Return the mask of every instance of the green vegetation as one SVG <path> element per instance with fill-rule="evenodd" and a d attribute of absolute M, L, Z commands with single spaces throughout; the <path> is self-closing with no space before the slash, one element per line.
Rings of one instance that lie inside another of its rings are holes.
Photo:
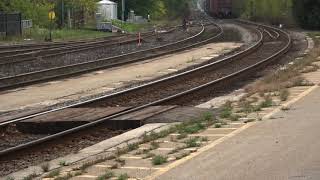
<path fill-rule="evenodd" d="M 191 138 L 185 141 L 184 143 L 186 144 L 186 148 L 199 147 L 200 145 L 198 142 L 199 138 L 197 137 L 193 137 L 195 138 Z"/>
<path fill-rule="evenodd" d="M 292 0 L 293 2 L 293 9 L 294 15 L 298 23 L 302 26 L 306 28 L 313 29 L 320 29 L 320 1 L 316 0 Z"/>
<path fill-rule="evenodd" d="M 111 178 L 115 176 L 113 172 L 108 170 L 104 173 L 104 174 L 99 176 L 97 179 L 98 180 L 106 180 Z"/>
<path fill-rule="evenodd" d="M 152 164 L 155 165 L 159 165 L 163 164 L 167 162 L 167 157 L 165 157 L 161 155 L 157 155 L 153 157 L 152 160 Z"/>
<path fill-rule="evenodd" d="M 46 177 L 48 178 L 52 178 L 57 176 L 60 175 L 60 169 L 56 169 L 58 170 L 51 171 Z"/>
<path fill-rule="evenodd" d="M 280 100 L 282 101 L 286 101 L 288 98 L 290 94 L 288 90 L 286 89 L 284 89 L 280 91 L 280 95 L 278 96 L 280 96 Z"/>
<path fill-rule="evenodd" d="M 127 180 L 129 177 L 126 173 L 125 174 L 121 174 L 117 179 L 118 180 Z"/>
<path fill-rule="evenodd" d="M 37 178 L 37 175 L 34 171 L 33 173 L 27 176 L 22 178 L 24 180 L 31 180 L 35 178 L 36 176 Z"/>

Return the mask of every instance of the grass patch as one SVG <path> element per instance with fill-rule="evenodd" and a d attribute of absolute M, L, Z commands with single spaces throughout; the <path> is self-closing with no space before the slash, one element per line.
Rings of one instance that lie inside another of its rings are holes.
<path fill-rule="evenodd" d="M 56 180 L 67 180 L 72 178 L 73 176 L 70 172 L 68 173 L 64 176 L 58 177 L 53 179 Z"/>
<path fill-rule="evenodd" d="M 281 89 L 279 96 L 281 101 L 286 101 L 288 98 L 290 94 L 288 90 L 289 89 L 283 89 L 282 91 Z"/>
<path fill-rule="evenodd" d="M 63 160 L 59 162 L 59 165 L 62 166 L 67 166 L 69 164 L 65 163 L 67 162 Z"/>
<path fill-rule="evenodd" d="M 154 141 L 153 140 L 150 144 L 151 146 L 150 150 L 154 150 L 159 148 L 160 146 L 158 142 Z"/>
<path fill-rule="evenodd" d="M 37 177 L 37 175 L 34 171 L 33 173 L 28 175 L 28 176 L 22 178 L 22 180 L 31 180 Z"/>
<path fill-rule="evenodd" d="M 114 174 L 112 171 L 107 170 L 104 174 L 99 176 L 96 180 L 106 180 L 116 176 Z"/>
<path fill-rule="evenodd" d="M 128 174 L 124 173 L 125 174 L 121 174 L 117 179 L 118 180 L 127 180 L 129 178 Z"/>
<path fill-rule="evenodd" d="M 136 143 L 131 143 L 133 144 L 127 144 L 127 147 L 128 151 L 132 151 L 138 149 L 139 147 L 140 146 Z"/>
<path fill-rule="evenodd" d="M 126 162 L 125 160 L 118 157 L 118 158 L 115 159 L 116 163 L 117 162 L 122 166 L 124 166 Z"/>
<path fill-rule="evenodd" d="M 199 138 L 197 137 L 192 137 L 194 138 L 190 138 L 184 142 L 186 144 L 186 148 L 199 147 L 200 145 L 198 142 Z"/>
<path fill-rule="evenodd" d="M 232 114 L 232 108 L 233 110 L 232 105 L 233 104 L 229 101 L 225 103 L 222 107 L 222 109 L 220 115 L 221 118 L 229 118 Z"/>
<path fill-rule="evenodd" d="M 261 102 L 259 106 L 262 108 L 267 108 L 273 106 L 273 101 L 271 97 L 269 96 L 267 96 L 265 97 L 263 102 Z"/>
<path fill-rule="evenodd" d="M 165 157 L 161 155 L 157 155 L 153 157 L 152 160 L 152 164 L 155 165 L 161 165 L 167 162 L 167 157 Z"/>
<path fill-rule="evenodd" d="M 213 126 L 216 128 L 222 128 L 222 124 L 221 123 L 217 123 Z"/>
<path fill-rule="evenodd" d="M 49 178 L 53 178 L 60 175 L 60 169 L 58 169 L 53 171 L 52 171 L 45 177 Z"/>

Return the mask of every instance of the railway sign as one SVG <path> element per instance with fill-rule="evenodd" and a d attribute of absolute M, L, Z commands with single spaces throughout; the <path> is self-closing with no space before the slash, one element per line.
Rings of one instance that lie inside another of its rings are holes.
<path fill-rule="evenodd" d="M 50 20 L 54 20 L 56 16 L 54 11 L 50 11 L 48 15 L 49 19 Z"/>

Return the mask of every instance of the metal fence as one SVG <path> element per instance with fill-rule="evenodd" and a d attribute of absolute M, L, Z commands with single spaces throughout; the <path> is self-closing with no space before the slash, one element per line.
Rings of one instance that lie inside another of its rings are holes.
<path fill-rule="evenodd" d="M 0 11 L 0 34 L 7 36 L 21 35 L 22 33 L 21 15 L 21 13 L 1 13 Z"/>

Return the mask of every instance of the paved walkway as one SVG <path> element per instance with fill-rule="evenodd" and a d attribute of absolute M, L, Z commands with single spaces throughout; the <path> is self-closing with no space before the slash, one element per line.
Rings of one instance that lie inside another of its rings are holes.
<path fill-rule="evenodd" d="M 181 165 L 174 168 L 165 173 L 157 179 L 162 180 L 168 180 L 172 179 L 177 180 L 247 180 L 320 180 L 320 130 L 320 88 L 318 87 L 304 98 L 293 105 L 289 111 L 282 111 L 274 115 L 272 119 L 260 122 L 228 140 L 201 154 L 190 161 L 187 161 Z"/>

